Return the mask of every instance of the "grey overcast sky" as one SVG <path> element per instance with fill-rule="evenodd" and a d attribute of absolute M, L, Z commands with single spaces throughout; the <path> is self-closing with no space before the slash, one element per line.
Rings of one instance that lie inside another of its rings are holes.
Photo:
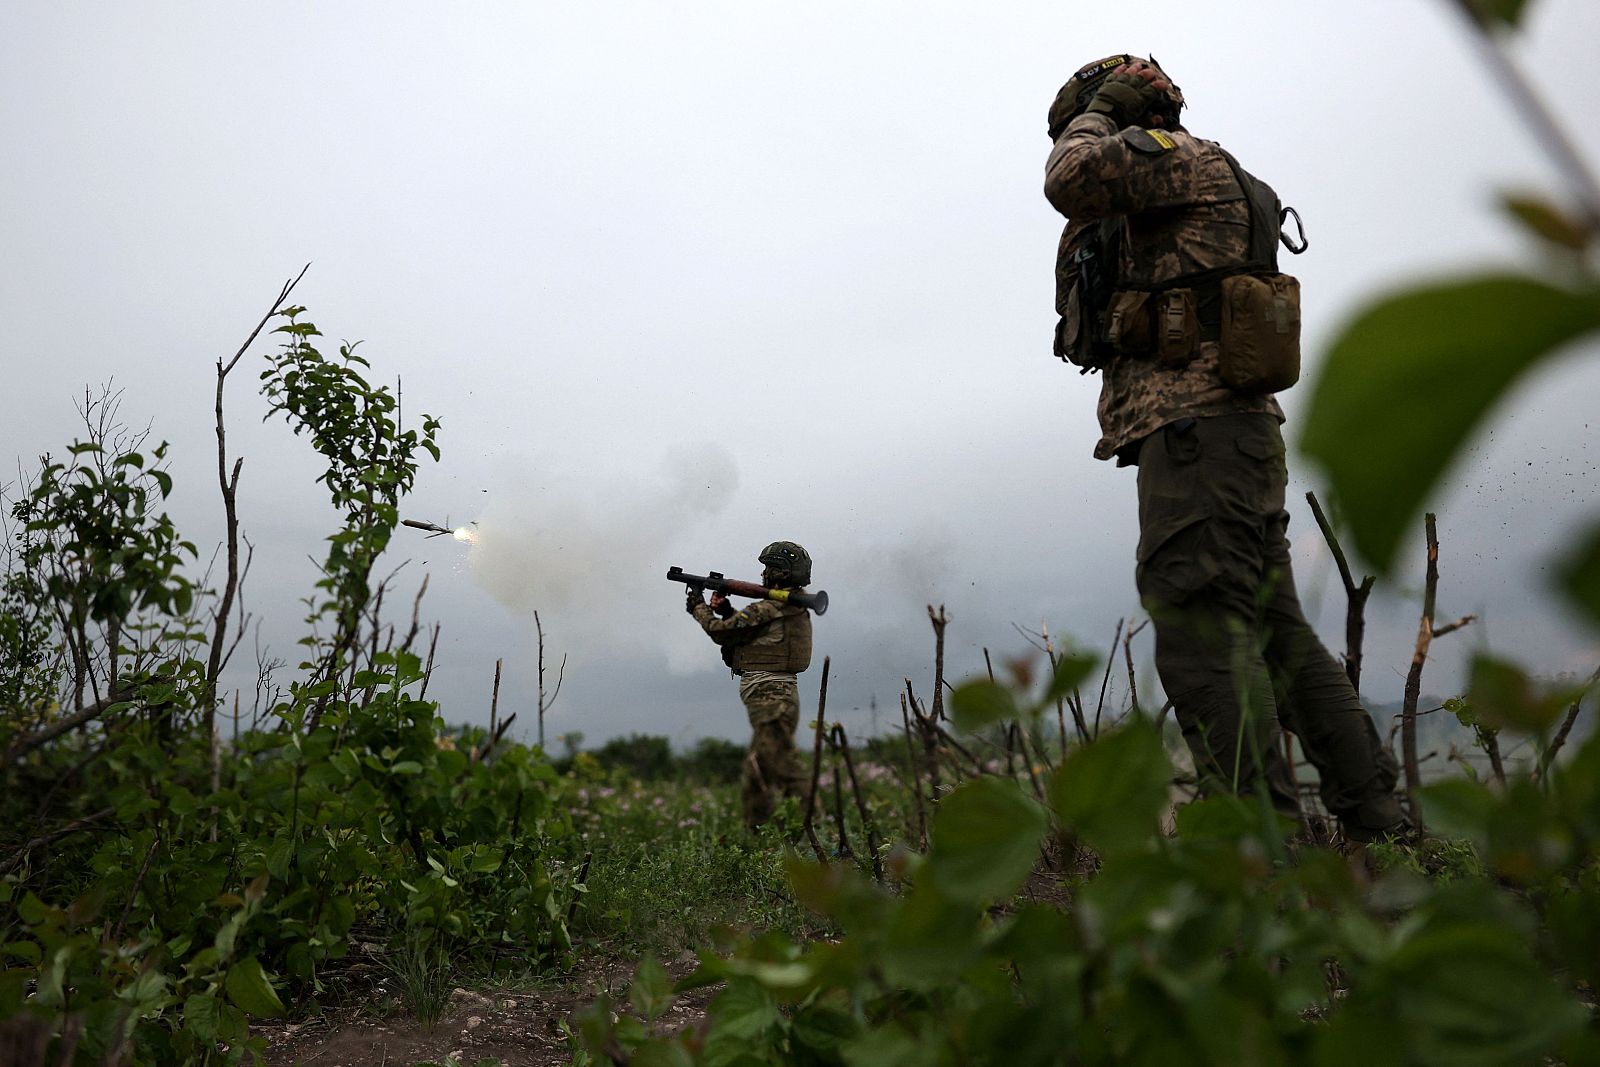
<path fill-rule="evenodd" d="M 477 547 L 400 532 L 393 553 L 403 600 L 431 573 L 425 612 L 443 625 L 435 687 L 450 720 L 485 720 L 495 659 L 507 664 L 502 700 L 531 738 L 535 608 L 567 677 L 548 732 L 740 736 L 746 730 L 731 682 L 662 575 L 670 564 L 755 578 L 757 549 L 780 537 L 805 543 L 834 607 L 817 625 L 818 652 L 834 659 L 828 714 L 861 729 L 896 719 L 902 677 L 928 691 L 933 643 L 923 606 L 944 603 L 951 616 L 949 670 L 959 677 L 1026 648 L 1012 624 L 1103 648 L 1118 618 L 1133 615 L 1134 476 L 1091 459 L 1097 384 L 1051 358 L 1053 254 L 1061 222 L 1041 196 L 1047 104 L 1077 65 L 1119 49 L 1155 54 L 1187 92 L 1189 128 L 1226 144 L 1303 214 L 1313 245 L 1291 268 L 1303 279 L 1310 370 L 1342 321 L 1384 288 L 1534 254 L 1493 205 L 1499 189 L 1555 189 L 1552 170 L 1491 85 L 1447 0 L 1081 4 L 900 2 L 739 3 L 16 3 L 0 9 L 0 292 L 3 450 L 8 466 L 70 443 L 83 387 L 111 381 L 124 390 L 122 416 L 174 444 L 172 514 L 206 556 L 222 534 L 210 413 L 216 359 L 235 350 L 286 277 L 314 262 L 296 295 L 329 340 L 361 339 L 379 377 L 403 379 L 405 411 L 442 417 L 444 462 L 424 467 L 408 516 L 481 525 Z M 1443 615 L 1482 614 L 1483 623 L 1438 642 L 1426 689 L 1451 691 L 1469 651 L 1491 647 L 1549 673 L 1592 670 L 1600 645 L 1544 595 L 1545 567 L 1563 532 L 1596 513 L 1595 404 L 1600 368 L 1592 345 L 1522 389 L 1439 494 Z M 312 564 L 333 524 L 308 443 L 261 416 L 260 343 L 229 384 L 230 444 L 244 457 L 240 517 L 258 552 L 245 596 L 274 654 L 293 660 Z M 1600 7 L 1589 0 L 1539 0 L 1515 53 L 1570 130 L 1593 131 Z M 1370 608 L 1368 693 L 1381 701 L 1398 696 L 1417 621 L 1417 567 Z M 1301 591 L 1332 646 L 1341 642 L 1342 596 L 1302 498 L 1317 473 L 1301 463 L 1291 499 Z M 1306 388 L 1283 395 L 1293 441 Z M 247 644 L 231 676 L 246 685 L 255 673 Z M 1136 644 L 1150 689 L 1148 631 Z M 813 708 L 820 670 L 801 685 Z"/>

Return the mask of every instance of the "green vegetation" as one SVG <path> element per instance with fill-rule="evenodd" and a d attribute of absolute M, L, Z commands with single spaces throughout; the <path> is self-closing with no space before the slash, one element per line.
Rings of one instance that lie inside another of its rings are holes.
<path fill-rule="evenodd" d="M 549 861 L 553 844 L 573 832 L 566 812 L 555 803 L 557 773 L 534 751 L 512 744 L 462 751 L 445 731 L 437 705 L 418 696 L 427 671 L 411 643 L 380 619 L 382 585 L 371 581 L 423 452 L 437 456 L 435 420 L 403 429 L 392 392 L 365 380 L 366 363 L 347 345 L 330 361 L 312 346 L 319 332 L 292 307 L 281 312 L 283 344 L 262 375 L 264 393 L 297 433 L 308 437 L 327 463 L 321 480 L 340 517 L 312 594 L 299 674 L 253 729 L 222 745 L 214 696 L 237 560 L 220 595 L 185 576 L 195 553 L 160 507 L 172 484 L 160 464 L 166 452 L 120 432 L 109 396 L 86 406 L 88 431 L 61 462 L 46 456 L 36 477 L 12 503 L 0 667 L 7 712 L 0 724 L 0 765 L 8 782 L 0 801 L 0 1017 L 19 1046 L 32 1035 L 54 1058 L 89 1063 L 233 1063 L 257 1049 L 248 1019 L 315 1010 L 359 935 L 383 947 L 417 1015 L 435 1018 L 459 962 L 510 953 L 535 967 L 559 963 L 571 947 L 563 918 L 573 887 L 555 880 Z"/>

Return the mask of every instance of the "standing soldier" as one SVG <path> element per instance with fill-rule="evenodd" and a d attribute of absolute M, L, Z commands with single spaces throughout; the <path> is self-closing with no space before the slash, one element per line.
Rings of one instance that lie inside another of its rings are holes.
<path fill-rule="evenodd" d="M 724 661 L 739 679 L 739 690 L 753 733 L 744 764 L 742 798 L 745 823 L 752 831 L 770 819 L 779 795 L 804 796 L 803 774 L 795 740 L 800 710 L 797 674 L 810 666 L 813 624 L 806 608 L 771 600 L 757 600 L 736 612 L 722 592 L 714 592 L 709 605 L 705 603 L 701 589 L 689 587 L 687 608 L 721 650 Z M 804 548 L 790 541 L 770 543 L 757 557 L 763 565 L 762 586 L 800 590 L 810 581 L 812 562 Z"/>
<path fill-rule="evenodd" d="M 1205 789 L 1251 794 L 1264 789 L 1277 811 L 1298 822 L 1302 818 L 1291 771 L 1281 751 L 1280 724 L 1296 735 L 1321 778 L 1321 799 L 1350 839 L 1365 840 L 1402 831 L 1407 825 L 1392 791 L 1398 771 L 1346 675 L 1310 629 L 1296 597 L 1286 536 L 1286 464 L 1275 391 L 1290 386 L 1299 373 L 1299 283 L 1277 271 L 1277 243 L 1301 251 L 1279 229 L 1286 216 L 1271 188 L 1245 171 L 1219 145 L 1190 136 L 1178 120 L 1185 98 L 1154 61 L 1121 54 L 1084 66 L 1065 84 L 1050 110 L 1045 196 L 1068 220 L 1057 257 L 1057 356 L 1102 377 L 1096 458 L 1138 467 L 1137 587 L 1156 628 L 1156 665 Z"/>

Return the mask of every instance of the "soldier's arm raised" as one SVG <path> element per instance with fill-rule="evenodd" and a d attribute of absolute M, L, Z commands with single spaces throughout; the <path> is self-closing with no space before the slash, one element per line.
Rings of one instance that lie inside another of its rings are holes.
<path fill-rule="evenodd" d="M 757 600 L 727 618 L 717 618 L 708 604 L 696 609 L 693 614 L 704 630 L 717 643 L 740 643 L 754 636 L 754 630 L 781 617 L 783 607 L 775 601 Z"/>
<path fill-rule="evenodd" d="M 1110 116 L 1087 112 L 1073 119 L 1053 148 L 1047 162 L 1044 191 L 1048 200 L 1059 211 L 1076 222 L 1135 213 L 1159 206 L 1175 206 L 1183 200 L 1175 172 L 1191 154 L 1186 135 L 1175 136 L 1166 131 L 1133 126 L 1121 130 Z"/>

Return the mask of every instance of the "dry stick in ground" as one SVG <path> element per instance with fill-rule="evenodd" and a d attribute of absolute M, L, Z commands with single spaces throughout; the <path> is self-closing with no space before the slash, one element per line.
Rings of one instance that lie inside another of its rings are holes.
<path fill-rule="evenodd" d="M 862 822 L 867 845 L 872 861 L 874 879 L 881 884 L 883 880 L 883 871 L 875 825 L 870 815 L 854 766 L 846 733 L 842 725 L 834 725 L 831 739 L 842 757 L 849 777 L 859 816 Z"/>
<path fill-rule="evenodd" d="M 922 851 L 926 851 L 928 842 L 926 810 L 923 801 L 921 778 L 913 738 L 906 694 L 900 694 L 900 702 L 907 753 L 907 765 L 917 824 L 911 828 L 916 834 Z"/>
<path fill-rule="evenodd" d="M 1347 596 L 1345 669 L 1353 688 L 1359 693 L 1365 626 L 1364 611 L 1375 582 L 1374 576 L 1368 575 L 1357 585 L 1344 551 L 1314 492 L 1308 492 L 1306 496 L 1314 517 L 1333 555 Z"/>
<path fill-rule="evenodd" d="M 1126 664 L 1130 696 L 1130 714 L 1137 715 L 1140 711 L 1137 692 L 1134 663 L 1131 651 L 1131 643 L 1134 637 L 1150 624 L 1148 617 L 1136 627 L 1130 628 L 1124 636 L 1123 647 Z"/>
<path fill-rule="evenodd" d="M 929 777 L 929 804 L 937 804 L 942 783 L 939 772 L 937 738 L 931 718 L 922 710 L 916 698 L 912 681 L 908 677 L 905 681 L 906 693 L 912 717 L 917 727 L 922 743 L 924 764 Z"/>
<path fill-rule="evenodd" d="M 1016 742 L 1021 751 L 1022 759 L 1034 792 L 1040 801 L 1044 801 L 1044 793 L 1036 774 L 1023 732 L 1017 723 L 1011 723 L 1010 728 L 1016 735 Z"/>
<path fill-rule="evenodd" d="M 1474 621 L 1474 616 L 1468 615 L 1447 626 L 1436 629 L 1433 624 L 1438 580 L 1438 544 L 1435 513 L 1425 513 L 1425 529 L 1427 553 L 1423 609 L 1413 658 L 1405 684 L 1401 723 L 1401 736 L 1405 784 L 1412 820 L 1419 831 L 1425 827 L 1418 792 L 1421 784 L 1417 748 L 1416 723 L 1421 674 L 1434 637 L 1458 629 Z"/>
<path fill-rule="evenodd" d="M 1586 684 L 1584 691 L 1579 693 L 1569 707 L 1561 725 L 1542 755 L 1532 776 L 1535 781 L 1542 779 L 1546 776 L 1553 765 L 1557 755 L 1566 742 L 1581 709 L 1581 704 L 1584 696 L 1595 683 L 1600 680 L 1600 668 L 1597 668 Z"/>
<path fill-rule="evenodd" d="M 935 635 L 935 672 L 933 696 L 930 714 L 933 721 L 937 723 L 944 719 L 943 707 L 945 630 L 950 621 L 941 603 L 936 613 L 932 604 L 926 607 Z"/>
<path fill-rule="evenodd" d="M 1121 636 L 1126 619 L 1119 618 L 1114 633 L 1102 681 L 1093 728 L 1092 736 L 1097 738 L 1100 731 L 1101 720 L 1111 669 L 1115 659 L 1116 648 Z"/>
<path fill-rule="evenodd" d="M 557 699 L 564 680 L 564 671 L 567 655 L 563 654 L 554 691 L 546 698 L 545 683 L 544 636 L 539 613 L 535 610 L 534 615 L 536 625 L 538 658 L 537 663 L 538 693 L 538 745 L 542 751 L 545 745 L 545 731 L 544 726 L 546 713 Z"/>
<path fill-rule="evenodd" d="M 842 780 L 844 776 L 841 772 L 839 752 L 830 729 L 828 738 L 833 755 L 832 777 L 833 795 L 833 811 L 838 842 L 837 854 L 841 857 L 852 857 L 854 853 L 847 836 L 843 799 Z"/>
<path fill-rule="evenodd" d="M 419 701 L 425 700 L 427 690 L 434 666 L 436 648 L 442 624 L 434 623 L 428 653 L 423 670 L 422 683 L 418 696 Z"/>
<path fill-rule="evenodd" d="M 1412 661 L 1404 689 L 1401 723 L 1402 754 L 1405 786 L 1412 818 L 1417 830 L 1422 831 L 1424 824 L 1418 793 L 1420 782 L 1417 755 L 1416 713 L 1420 692 L 1420 680 L 1433 635 L 1433 624 L 1438 576 L 1438 548 L 1435 514 L 1430 512 L 1425 515 L 1426 548 L 1427 556 L 1423 607 Z"/>
<path fill-rule="evenodd" d="M 804 831 L 819 862 L 826 863 L 826 854 L 816 835 L 813 823 L 816 805 L 816 797 L 820 775 L 821 754 L 824 735 L 824 712 L 831 658 L 824 656 L 815 733 L 811 777 L 808 791 L 803 824 Z"/>

